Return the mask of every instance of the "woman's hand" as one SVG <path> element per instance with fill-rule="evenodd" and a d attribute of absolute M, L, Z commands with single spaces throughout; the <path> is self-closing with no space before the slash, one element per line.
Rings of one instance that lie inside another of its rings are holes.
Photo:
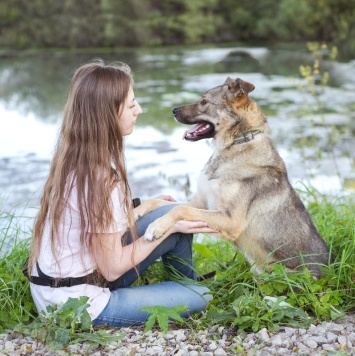
<path fill-rule="evenodd" d="M 172 234 L 177 232 L 193 234 L 194 233 L 220 233 L 218 232 L 220 231 L 209 228 L 206 222 L 200 221 L 192 221 L 180 220 L 176 222 L 174 226 L 173 226 L 164 234 L 163 239 L 168 236 Z"/>
<path fill-rule="evenodd" d="M 206 222 L 200 221 L 194 221 L 178 220 L 174 226 L 175 227 L 177 232 L 187 233 L 206 232 L 214 233 L 218 233 L 220 231 L 209 228 Z"/>
<path fill-rule="evenodd" d="M 176 201 L 172 196 L 168 195 L 160 195 L 156 197 L 153 199 L 158 199 L 172 202 L 176 202 Z"/>

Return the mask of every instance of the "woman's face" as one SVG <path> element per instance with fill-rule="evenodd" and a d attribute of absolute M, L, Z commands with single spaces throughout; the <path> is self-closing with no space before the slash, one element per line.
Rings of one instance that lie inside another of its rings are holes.
<path fill-rule="evenodd" d="M 126 100 L 123 107 L 122 113 L 119 119 L 119 125 L 123 136 L 131 135 L 132 131 L 137 119 L 137 116 L 141 114 L 143 112 L 140 106 L 137 102 L 135 98 L 133 89 L 131 88 L 129 92 Z"/>

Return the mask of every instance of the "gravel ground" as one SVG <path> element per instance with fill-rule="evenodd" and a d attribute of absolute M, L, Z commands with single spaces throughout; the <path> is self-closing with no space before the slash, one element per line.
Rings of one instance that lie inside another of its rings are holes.
<path fill-rule="evenodd" d="M 159 331 L 150 331 L 144 334 L 141 328 L 124 328 L 108 331 L 112 334 L 120 332 L 125 335 L 123 339 L 117 342 L 112 342 L 104 348 L 96 345 L 92 346 L 87 342 L 70 345 L 66 350 L 56 351 L 50 351 L 30 337 L 25 337 L 10 331 L 0 334 L 0 356 L 7 355 L 13 356 L 22 355 L 91 355 L 99 356 L 104 355 L 120 355 L 124 356 L 131 355 L 155 355 L 159 356 L 168 355 L 185 356 L 183 355 L 198 356 L 249 355 L 267 356 L 272 355 L 312 355 L 316 356 L 335 355 L 339 356 L 346 355 L 355 356 L 355 315 L 351 315 L 343 320 L 335 322 L 323 322 L 317 325 L 312 325 L 307 329 L 298 329 L 286 327 L 274 334 L 265 329 L 263 329 L 256 333 L 236 333 L 219 326 L 214 326 L 208 330 L 196 332 L 186 329 L 172 330 L 165 334 Z"/>

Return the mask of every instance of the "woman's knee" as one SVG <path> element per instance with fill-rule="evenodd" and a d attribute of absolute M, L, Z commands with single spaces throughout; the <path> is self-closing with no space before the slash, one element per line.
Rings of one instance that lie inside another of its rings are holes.
<path fill-rule="evenodd" d="M 146 215 L 141 218 L 138 222 L 138 232 L 139 236 L 143 236 L 145 232 L 150 223 L 151 223 L 157 219 L 168 213 L 170 210 L 179 205 L 180 204 L 174 203 L 166 205 L 165 205 L 158 208 L 152 211 Z"/>

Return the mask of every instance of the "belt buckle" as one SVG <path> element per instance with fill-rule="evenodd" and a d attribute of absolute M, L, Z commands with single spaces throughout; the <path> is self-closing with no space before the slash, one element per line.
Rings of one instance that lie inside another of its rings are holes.
<path fill-rule="evenodd" d="M 73 279 L 69 277 L 70 278 L 52 278 L 50 282 L 50 287 L 54 288 L 65 287 L 71 287 L 72 285 Z"/>

